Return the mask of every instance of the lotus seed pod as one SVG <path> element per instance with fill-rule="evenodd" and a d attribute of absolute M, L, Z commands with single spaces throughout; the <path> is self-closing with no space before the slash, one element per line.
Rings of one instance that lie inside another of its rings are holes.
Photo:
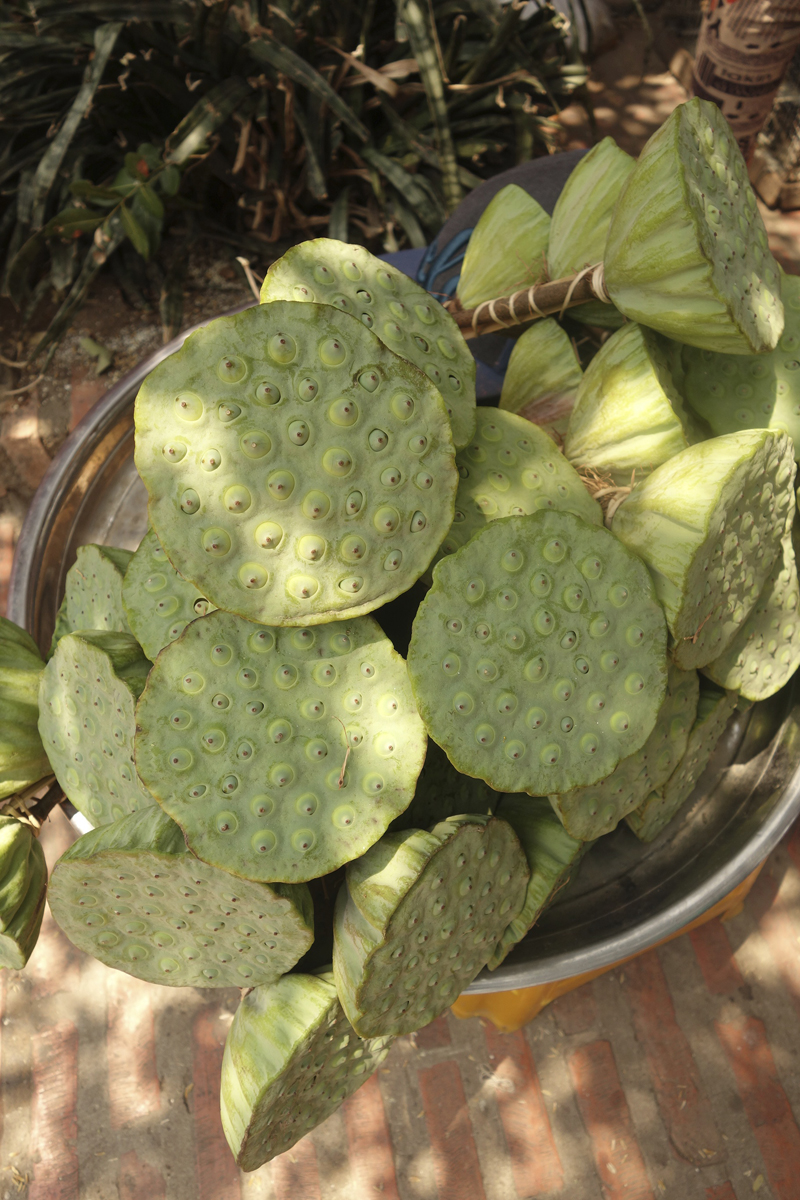
<path fill-rule="evenodd" d="M 592 845 L 570 836 L 555 815 L 546 798 L 508 795 L 501 800 L 502 819 L 510 824 L 519 838 L 529 866 L 530 875 L 522 908 L 503 933 L 487 965 L 490 970 L 496 969 L 505 959 L 512 948 L 526 935 L 555 896 L 575 875 L 583 855 Z"/>
<path fill-rule="evenodd" d="M 51 773 L 51 766 L 35 723 L 30 721 L 26 710 L 23 722 L 8 719 L 4 714 L 10 710 L 0 700 L 0 799 L 4 799 L 28 787 Z"/>
<path fill-rule="evenodd" d="M 437 389 L 418 369 L 386 348 L 362 323 L 328 305 L 274 301 L 213 322 L 193 334 L 149 375 L 136 398 L 136 463 L 150 494 L 150 520 L 174 567 L 216 606 L 271 625 L 308 625 L 365 614 L 408 589 L 425 570 L 451 524 L 457 480 L 452 439 L 444 403 Z"/>
<path fill-rule="evenodd" d="M 606 289 L 617 307 L 628 317 L 686 344 L 725 353 L 744 354 L 774 349 L 781 335 L 784 321 L 778 267 L 769 250 L 767 237 L 745 164 L 728 122 L 713 103 L 696 98 L 678 106 L 645 146 L 620 195 L 609 229 L 604 260 Z"/>
<path fill-rule="evenodd" d="M 59 612 L 58 627 L 65 633 L 92 630 L 131 633 L 122 599 L 122 586 L 125 573 L 132 557 L 131 551 L 104 545 L 90 544 L 78 547 L 76 561 L 67 573 L 63 608 Z"/>
<path fill-rule="evenodd" d="M 582 373 L 572 341 L 555 320 L 547 319 L 533 324 L 522 333 L 514 344 L 504 378 L 499 406 L 501 410 L 512 412 L 561 436 L 565 433 Z"/>
<path fill-rule="evenodd" d="M 362 1037 L 406 1034 L 423 1027 L 446 1010 L 489 960 L 504 932 L 522 908 L 529 872 L 523 849 L 510 824 L 492 817 L 473 814 L 453 817 L 434 826 L 431 831 L 413 830 L 387 835 L 347 869 L 347 880 L 337 899 L 334 920 L 333 973 L 342 1006 L 351 1024 Z"/>
<path fill-rule="evenodd" d="M 43 851 L 30 826 L 10 816 L 0 816 L 0 966 L 20 970 L 25 966 L 36 944 L 43 916 L 47 884 L 47 870 Z"/>
<path fill-rule="evenodd" d="M 422 370 L 440 391 L 448 410 L 454 445 L 458 448 L 467 444 L 475 428 L 475 361 L 453 317 L 428 292 L 399 270 L 371 254 L 365 247 L 323 238 L 302 242 L 291 248 L 269 268 L 261 289 L 261 303 L 282 300 L 330 304 L 362 321 L 390 349 Z"/>
<path fill-rule="evenodd" d="M 375 621 L 367 618 L 304 629 L 266 629 L 219 610 L 195 621 L 159 655 L 137 708 L 136 764 L 141 778 L 168 814 L 182 826 L 190 849 L 202 860 L 247 879 L 296 883 L 324 875 L 365 852 L 410 803 L 425 754 L 425 730 L 416 712 L 405 665 Z"/>
<path fill-rule="evenodd" d="M 154 531 L 149 530 L 134 554 L 125 576 L 123 588 L 123 602 L 130 627 L 147 657 L 153 661 L 164 646 L 178 637 L 189 622 L 214 610 L 214 606 L 187 580 L 172 566 Z"/>
<path fill-rule="evenodd" d="M 58 861 L 52 874 L 49 897 L 52 914 L 72 943 L 107 965 L 154 984 L 203 987 L 244 987 L 273 982 L 293 967 L 313 941 L 313 907 L 306 885 L 270 885 L 243 881 L 197 860 L 187 849 L 180 828 L 157 807 L 150 807 L 81 836 Z"/>
<path fill-rule="evenodd" d="M 639 478 L 703 437 L 698 424 L 686 410 L 673 382 L 660 336 L 635 323 L 629 323 L 608 338 L 589 365 L 578 388 L 564 444 L 564 454 L 575 467 L 585 466 L 610 475 L 618 484 L 629 484 L 634 470 Z"/>
<path fill-rule="evenodd" d="M 442 747 L 457 770 L 484 780 L 496 790 L 545 795 L 595 783 L 644 743 L 653 728 L 666 690 L 666 627 L 646 566 L 608 531 L 568 513 L 543 511 L 529 516 L 505 518 L 478 532 L 465 547 L 436 564 L 432 587 L 421 604 L 414 624 L 407 665 L 420 714 L 432 738 Z"/>
<path fill-rule="evenodd" d="M 757 600 L 775 562 L 794 509 L 793 481 L 795 468 L 792 443 L 784 432 L 749 430 L 712 439 L 688 448 L 654 470 L 615 511 L 612 531 L 649 565 L 673 640 L 672 653 L 675 663 L 685 669 L 707 665 L 725 651 Z"/>
<path fill-rule="evenodd" d="M 469 239 L 457 288 L 457 296 L 464 309 L 470 309 L 490 300 L 527 288 L 545 278 L 547 273 L 546 254 L 551 218 L 538 202 L 523 189 L 513 184 L 504 187 L 494 196 L 482 213 Z"/>
<path fill-rule="evenodd" d="M 519 415 L 490 408 L 479 408 L 475 438 L 456 458 L 459 480 L 454 521 L 434 562 L 464 546 L 477 531 L 499 518 L 554 510 L 571 512 L 592 524 L 600 525 L 603 521 L 600 506 L 591 497 L 577 473 L 560 452 L 546 433 Z"/>
<path fill-rule="evenodd" d="M 391 1046 L 392 1038 L 363 1040 L 354 1033 L 341 1008 L 331 974 L 329 970 L 317 975 L 289 974 L 272 985 L 255 988 L 243 997 L 228 1033 L 223 1058 L 221 1082 L 221 1116 L 225 1136 L 240 1168 L 250 1172 L 288 1149 L 328 1117 L 378 1068 Z"/>
<path fill-rule="evenodd" d="M 800 600 L 800 590 L 791 535 L 784 535 L 782 549 L 755 605 L 722 655 L 704 668 L 704 673 L 722 687 L 738 691 L 747 699 L 754 701 L 767 699 L 785 685 L 800 665 L 800 628 L 798 624 L 798 604 Z"/>
<path fill-rule="evenodd" d="M 97 827 L 156 802 L 138 779 L 133 762 L 134 708 L 150 666 L 131 634 L 87 631 L 64 636 L 41 677 L 39 731 L 56 777 L 69 800 Z"/>
<path fill-rule="evenodd" d="M 602 261 L 612 215 L 623 186 L 635 165 L 635 160 L 617 146 L 612 137 L 605 137 L 581 159 L 568 178 L 554 207 L 549 234 L 547 257 L 550 278 L 555 279 L 573 274 L 588 266 Z M 616 328 L 622 324 L 622 315 L 611 305 L 596 301 L 570 309 L 570 316 L 578 320 L 603 327 Z"/>
<path fill-rule="evenodd" d="M 12 707 L 7 719 L 22 723 L 35 725 L 38 718 L 38 693 L 40 677 L 45 665 L 33 640 L 25 631 L 6 618 L 0 618 L 0 702 Z"/>
<path fill-rule="evenodd" d="M 575 789 L 562 795 L 550 795 L 549 800 L 566 831 L 576 838 L 589 841 L 612 831 L 623 817 L 641 805 L 653 791 L 665 784 L 686 751 L 687 741 L 696 715 L 699 691 L 697 671 L 683 671 L 671 664 L 668 675 L 667 692 L 652 732 L 642 747 L 627 758 L 622 760 L 610 775 L 591 787 Z"/>
<path fill-rule="evenodd" d="M 746 355 L 721 354 L 683 346 L 684 394 L 689 406 L 707 422 L 714 436 L 749 428 L 784 429 L 793 440 L 796 459 L 800 453 L 800 277 L 783 275 L 781 293 L 786 319 L 783 333 L 777 346 L 770 354 Z"/>
<path fill-rule="evenodd" d="M 69 622 L 67 614 L 68 596 L 65 594 L 57 611 L 54 627 L 49 648 L 46 656 L 48 661 L 54 654 L 60 639 L 72 631 Z"/>
<path fill-rule="evenodd" d="M 625 817 L 626 823 L 641 841 L 649 843 L 657 837 L 689 797 L 707 765 L 731 715 L 737 706 L 737 693 L 733 691 L 721 691 L 708 681 L 702 680 L 696 718 L 690 733 L 685 753 L 667 782 L 658 790 L 653 792 L 639 808 Z"/>
<path fill-rule="evenodd" d="M 498 795 L 481 780 L 471 778 L 456 771 L 445 754 L 436 743 L 428 739 L 425 761 L 418 780 L 413 800 L 407 809 L 390 824 L 389 832 L 411 829 L 427 829 L 434 824 L 455 815 L 467 813 L 492 814 L 499 799 Z"/>

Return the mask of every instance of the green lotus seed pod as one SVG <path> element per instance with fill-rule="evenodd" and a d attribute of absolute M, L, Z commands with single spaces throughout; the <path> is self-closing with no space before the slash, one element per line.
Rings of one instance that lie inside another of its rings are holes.
<path fill-rule="evenodd" d="M 545 278 L 547 273 L 546 254 L 551 218 L 538 202 L 523 189 L 513 184 L 504 187 L 494 196 L 482 213 L 469 239 L 457 287 L 457 296 L 464 309 L 471 309 L 484 302 L 527 288 Z"/>
<path fill-rule="evenodd" d="M 794 511 L 793 481 L 795 468 L 792 444 L 785 433 L 752 429 L 711 439 L 686 449 L 655 469 L 615 511 L 612 531 L 648 564 L 673 638 L 672 657 L 684 669 L 704 666 L 722 654 L 755 604 L 780 551 L 782 538 Z"/>
<path fill-rule="evenodd" d="M 770 354 L 748 355 L 720 354 L 683 346 L 684 383 L 683 393 L 689 406 L 707 422 L 713 434 L 720 435 L 748 428 L 768 428 L 786 431 L 793 440 L 796 459 L 800 453 L 800 277 L 782 275 L 781 295 L 785 311 L 785 326 L 778 345 Z"/>
<path fill-rule="evenodd" d="M 108 966 L 155 984 L 203 987 L 245 987 L 274 982 L 297 963 L 313 941 L 313 907 L 306 885 L 270 885 L 245 881 L 197 860 L 187 849 L 180 828 L 157 807 L 150 807 L 81 836 L 58 861 L 52 874 L 49 897 L 52 914 L 72 943 Z"/>
<path fill-rule="evenodd" d="M 477 531 L 500 518 L 543 511 L 568 511 L 598 526 L 603 522 L 600 506 L 591 497 L 577 473 L 560 452 L 546 433 L 519 415 L 490 408 L 479 408 L 474 441 L 456 456 L 459 478 L 454 521 L 434 561 L 463 547 Z"/>
<path fill-rule="evenodd" d="M 0 966 L 20 970 L 25 966 L 36 944 L 43 916 L 47 884 L 47 870 L 43 851 L 30 826 L 10 816 L 0 816 Z"/>
<path fill-rule="evenodd" d="M 0 800 L 14 794 L 33 784 L 51 773 L 51 765 L 34 722 L 30 721 L 26 710 L 22 723 L 7 718 L 3 715 L 8 709 L 3 705 L 0 709 Z"/>
<path fill-rule="evenodd" d="M 11 707 L 6 719 L 25 724 L 36 724 L 38 717 L 38 695 L 39 681 L 45 665 L 33 640 L 25 631 L 6 618 L 0 618 L 0 701 Z"/>
<path fill-rule="evenodd" d="M 568 178 L 554 207 L 549 234 L 547 257 L 550 278 L 556 279 L 570 275 L 602 260 L 612 215 L 623 186 L 635 165 L 635 160 L 617 146 L 612 137 L 605 137 L 580 160 Z M 570 309 L 570 316 L 580 321 L 609 328 L 618 328 L 624 318 L 612 305 L 595 301 Z"/>
<path fill-rule="evenodd" d="M 214 606 L 202 595 L 194 585 L 180 575 L 171 564 L 154 531 L 150 529 L 134 554 L 125 576 L 123 588 L 123 602 L 130 627 L 147 657 L 153 661 L 164 646 L 178 637 L 189 622 L 214 610 Z"/>
<path fill-rule="evenodd" d="M 455 447 L 465 446 L 473 435 L 475 419 L 475 361 L 454 319 L 431 295 L 401 271 L 372 255 L 366 248 L 320 237 L 292 247 L 270 267 L 261 287 L 261 303 L 280 300 L 328 303 L 356 318 L 375 333 L 386 346 L 421 369 L 438 388 L 447 406 Z"/>
<path fill-rule="evenodd" d="M 182 826 L 190 849 L 202 860 L 247 879 L 298 883 L 326 874 L 363 853 L 410 803 L 425 754 L 425 730 L 416 712 L 405 665 L 375 621 L 367 618 L 304 629 L 268 629 L 219 610 L 195 621 L 159 655 L 137 708 L 136 764 L 141 778 L 168 814 Z"/>
<path fill-rule="evenodd" d="M 549 800 L 566 831 L 576 838 L 589 841 L 612 831 L 623 817 L 641 805 L 653 791 L 665 784 L 686 751 L 687 741 L 696 715 L 699 691 L 699 681 L 696 671 L 683 671 L 671 664 L 669 669 L 666 695 L 652 732 L 639 750 L 621 761 L 611 774 L 591 787 L 574 789 L 562 795 L 550 795 Z"/>
<path fill-rule="evenodd" d="M 616 306 L 628 317 L 686 344 L 725 353 L 742 354 L 774 349 L 781 335 L 784 321 L 778 267 L 769 250 L 767 237 L 744 161 L 728 123 L 714 103 L 696 98 L 678 106 L 645 145 L 616 205 L 609 230 L 604 259 L 606 288 Z"/>
<path fill-rule="evenodd" d="M 628 323 L 609 338 L 588 366 L 578 389 L 564 444 L 564 454 L 573 465 L 590 467 L 601 473 L 608 473 L 618 484 L 629 484 L 633 471 L 639 477 L 703 438 L 698 424 L 686 410 L 673 382 L 660 336 L 635 323 Z"/>
<path fill-rule="evenodd" d="M 133 762 L 134 708 L 150 666 L 132 634 L 84 631 L 63 637 L 41 677 L 39 731 L 55 774 L 68 799 L 96 826 L 108 824 L 155 801 L 138 779 Z"/>
<path fill-rule="evenodd" d="M 362 1037 L 406 1034 L 422 1027 L 444 1012 L 489 960 L 505 930 L 522 908 L 529 875 L 526 857 L 510 824 L 495 818 L 473 814 L 453 817 L 434 826 L 431 831 L 413 830 L 386 835 L 359 860 L 348 865 L 346 882 L 337 899 L 334 920 L 333 973 L 342 1006 L 351 1024 Z"/>
<path fill-rule="evenodd" d="M 712 684 L 702 680 L 696 717 L 689 736 L 685 753 L 668 780 L 661 788 L 653 792 L 641 806 L 625 818 L 627 824 L 641 841 L 649 843 L 657 837 L 689 797 L 707 765 L 731 715 L 737 706 L 737 693 L 733 691 L 721 691 Z"/>
<path fill-rule="evenodd" d="M 427 829 L 434 824 L 455 815 L 467 813 L 492 814 L 499 799 L 498 795 L 482 781 L 464 775 L 455 770 L 444 753 L 436 743 L 428 739 L 425 761 L 417 783 L 415 794 L 408 808 L 390 824 L 388 832 L 393 832 L 411 829 Z"/>
<path fill-rule="evenodd" d="M 546 798 L 508 795 L 501 800 L 502 819 L 510 824 L 519 838 L 528 863 L 530 874 L 522 909 L 504 931 L 487 965 L 490 970 L 496 969 L 505 959 L 512 948 L 526 935 L 555 896 L 575 875 L 584 854 L 592 845 L 570 836 L 555 815 Z"/>
<path fill-rule="evenodd" d="M 765 700 L 785 685 L 800 665 L 800 628 L 798 624 L 798 605 L 800 601 L 800 590 L 791 535 L 784 535 L 782 549 L 755 605 L 722 655 L 704 668 L 704 673 L 723 688 L 736 690 L 750 701 Z"/>
<path fill-rule="evenodd" d="M 288 1149 L 328 1117 L 373 1073 L 389 1052 L 392 1038 L 363 1040 L 356 1036 L 343 1012 L 329 971 L 317 975 L 289 974 L 272 985 L 255 988 L 243 997 L 229 1030 L 223 1058 L 221 1082 L 221 1116 L 225 1136 L 240 1168 L 250 1172 Z"/>
<path fill-rule="evenodd" d="M 65 594 L 57 611 L 55 622 L 50 644 L 46 657 L 48 661 L 54 654 L 60 639 L 72 631 L 67 614 L 68 596 Z"/>
<path fill-rule="evenodd" d="M 408 589 L 425 570 L 451 524 L 457 480 L 452 439 L 444 403 L 437 389 L 418 369 L 386 348 L 362 323 L 330 306 L 277 301 L 213 321 L 193 334 L 149 375 L 136 398 L 136 463 L 150 494 L 150 520 L 174 567 L 216 606 L 271 625 L 309 625 L 365 614 Z"/>
<path fill-rule="evenodd" d="M 122 588 L 124 576 L 132 557 L 131 551 L 104 545 L 91 544 L 78 547 L 76 561 L 67 573 L 64 600 L 57 621 L 57 629 L 61 636 L 67 633 L 91 630 L 131 633 L 122 599 Z"/>
<path fill-rule="evenodd" d="M 567 512 L 545 512 L 501 519 L 475 534 L 466 546 L 436 564 L 432 587 L 421 604 L 414 623 L 408 659 L 409 674 L 421 717 L 429 732 L 459 771 L 483 779 L 497 791 L 512 790 L 541 796 L 595 783 L 644 743 L 653 728 L 666 690 L 666 627 L 647 568 L 614 535 Z"/>
<path fill-rule="evenodd" d="M 572 341 L 554 319 L 538 321 L 526 329 L 515 342 L 504 378 L 499 408 L 517 414 L 534 423 L 561 435 L 565 434 L 582 373 Z"/>

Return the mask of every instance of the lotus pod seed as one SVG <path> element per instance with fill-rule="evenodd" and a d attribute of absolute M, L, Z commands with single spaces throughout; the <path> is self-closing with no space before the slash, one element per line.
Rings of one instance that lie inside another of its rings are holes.
<path fill-rule="evenodd" d="M 425 372 L 440 391 L 447 408 L 455 447 L 464 446 L 473 434 L 475 417 L 475 362 L 454 319 L 430 294 L 399 270 L 382 262 L 361 246 L 347 244 L 330 239 L 314 239 L 293 247 L 271 266 L 261 287 L 261 303 L 279 300 L 310 301 L 335 305 L 370 328 L 389 348 Z M 327 367 L 337 367 L 345 363 L 346 347 L 344 340 L 334 336 L 321 344 L 320 356 Z M 380 373 L 370 366 L 358 374 L 358 383 L 369 394 L 375 393 L 380 383 Z M 354 264 L 361 275 L 358 280 L 348 277 L 344 264 Z M 391 405 L 396 416 L 400 417 L 400 401 Z M 355 423 L 331 416 L 337 425 Z M 325 272 L 320 276 L 318 263 L 325 263 Z"/>
<path fill-rule="evenodd" d="M 491 957 L 502 934 L 521 909 L 529 874 L 524 853 L 512 826 L 491 816 L 455 816 L 435 825 L 430 832 L 413 829 L 386 835 L 359 860 L 350 864 L 335 907 L 333 972 L 342 1006 L 355 1030 L 365 1037 L 408 1033 L 425 1025 L 445 1011 Z"/>
<path fill-rule="evenodd" d="M 696 98 L 678 106 L 646 144 L 622 191 L 612 217 L 604 256 L 605 286 L 615 305 L 628 317 L 688 345 L 724 353 L 745 354 L 774 349 L 782 333 L 784 319 L 778 267 L 768 248 L 767 237 L 733 132 L 715 104 Z"/>
<path fill-rule="evenodd" d="M 341 1008 L 330 970 L 312 975 L 288 974 L 274 984 L 257 987 L 243 996 L 228 1033 L 223 1058 L 221 1084 L 221 1118 L 226 1138 L 240 1168 L 248 1172 L 286 1151 L 329 1116 L 376 1070 L 390 1049 L 392 1038 L 362 1039 L 355 1034 Z"/>
<path fill-rule="evenodd" d="M 416 713 L 405 664 L 372 618 L 304 629 L 264 629 L 220 610 L 194 622 L 160 654 L 137 709 L 137 767 L 162 806 L 184 830 L 190 850 L 202 860 L 250 880 L 298 882 L 325 874 L 364 852 L 410 803 L 426 751 L 423 725 Z M 191 718 L 176 725 L 162 718 L 177 709 Z M 227 783 L 235 775 L 235 790 Z"/>
<path fill-rule="evenodd" d="M 269 885 L 241 880 L 195 859 L 187 850 L 179 827 L 157 807 L 133 814 L 84 835 L 60 858 L 53 872 L 48 896 L 55 919 L 73 943 L 102 962 L 148 982 L 176 986 L 213 987 L 247 987 L 275 981 L 299 960 L 314 940 L 312 899 L 305 885 Z"/>
<path fill-rule="evenodd" d="M 39 698 L 39 731 L 53 770 L 68 799 L 95 826 L 105 825 L 155 802 L 136 774 L 133 759 L 133 745 L 135 728 L 134 707 L 151 665 L 131 634 L 85 630 L 62 638 L 41 679 Z"/>
<path fill-rule="evenodd" d="M 664 785 L 654 792 L 635 810 L 626 816 L 626 823 L 641 841 L 652 842 L 669 823 L 690 796 L 707 766 L 731 716 L 737 705 L 737 692 L 723 691 L 708 681 L 702 679 L 696 717 L 690 732 L 685 753 Z"/>
<path fill-rule="evenodd" d="M 649 565 L 672 637 L 672 658 L 683 670 L 706 665 L 724 652 L 756 602 L 781 550 L 781 541 L 794 513 L 793 477 L 795 468 L 792 444 L 785 433 L 765 430 L 749 430 L 714 438 L 688 448 L 654 470 L 616 510 L 612 531 Z"/>
<path fill-rule="evenodd" d="M 542 795 L 596 783 L 643 744 L 651 732 L 666 691 L 665 621 L 645 565 L 611 534 L 567 512 L 545 511 L 526 516 L 502 518 L 475 534 L 466 546 L 437 563 L 432 587 L 421 604 L 414 624 L 407 665 L 419 711 L 431 737 L 442 747 L 457 770 L 485 780 L 492 788 Z M 521 602 L 512 613 L 501 604 L 508 575 L 501 561 L 510 549 L 518 550 L 527 565 L 513 580 Z M 635 669 L 645 683 L 634 702 L 625 689 L 625 678 Z M 460 672 L 455 678 L 441 669 L 442 657 L 450 652 L 459 655 Z M 606 654 L 624 656 L 627 671 L 605 671 L 601 659 Z M 584 594 L 577 612 L 563 604 L 564 591 L 577 588 Z M 496 702 L 506 692 L 517 698 L 515 711 L 501 715 Z M 601 562 L 600 575 L 591 579 L 582 569 L 585 562 Z M 627 596 L 621 607 L 613 602 L 623 579 Z M 463 623 L 459 634 L 451 633 L 453 620 Z M 505 634 L 515 632 L 511 645 Z"/>
<path fill-rule="evenodd" d="M 364 614 L 405 591 L 426 568 L 451 523 L 457 481 L 450 430 L 441 396 L 409 362 L 397 357 L 352 318 L 327 306 L 276 301 L 213 322 L 194 334 L 148 376 L 137 398 L 137 465 L 150 494 L 150 516 L 156 534 L 174 567 L 213 605 L 271 625 L 307 625 Z M 188 453 L 176 463 L 161 454 L 166 439 L 172 442 L 173 414 L 165 398 L 190 386 L 202 400 L 203 412 L 188 426 L 178 420 Z M 239 415 L 221 423 L 216 412 L 219 383 L 207 373 L 208 360 L 222 360 L 224 349 L 247 366 L 246 374 L 232 386 Z M 325 365 L 313 397 L 297 363 L 313 361 L 332 338 L 346 355 L 339 365 Z M 339 551 L 342 540 L 353 533 L 363 538 L 366 546 L 357 575 L 346 569 Z M 366 394 L 355 376 L 359 363 L 367 360 L 379 381 L 375 391 Z M 266 373 L 281 397 L 267 406 L 256 395 Z M 297 550 L 311 535 L 330 549 L 309 559 Z M 332 407 L 352 405 L 352 424 L 338 424 L 330 419 Z M 431 487 L 422 493 L 413 480 L 423 467 L 431 477 Z M 397 412 L 394 400 L 413 394 L 413 413 Z M 212 472 L 202 468 L 211 445 L 220 464 Z"/>
<path fill-rule="evenodd" d="M 177 638 L 189 622 L 214 610 L 214 606 L 188 581 L 183 578 L 171 564 L 154 531 L 149 529 L 131 560 L 123 584 L 123 601 L 129 625 L 147 657 L 153 661 L 162 647 Z"/>

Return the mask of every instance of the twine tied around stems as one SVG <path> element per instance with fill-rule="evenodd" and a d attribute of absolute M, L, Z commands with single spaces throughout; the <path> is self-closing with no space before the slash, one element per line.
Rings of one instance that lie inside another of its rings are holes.
<path fill-rule="evenodd" d="M 573 276 L 538 283 L 507 296 L 481 302 L 472 310 L 463 310 L 457 298 L 443 305 L 451 312 L 466 339 L 500 328 L 508 328 L 553 314 L 562 316 L 569 307 L 595 300 L 609 304 L 613 303 L 605 286 L 604 266 L 602 262 L 587 266 Z"/>

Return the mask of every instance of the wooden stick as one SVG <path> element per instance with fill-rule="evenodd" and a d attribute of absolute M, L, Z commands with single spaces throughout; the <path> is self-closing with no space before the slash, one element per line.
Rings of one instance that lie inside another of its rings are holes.
<path fill-rule="evenodd" d="M 457 298 L 445 303 L 444 307 L 451 313 L 466 340 L 492 331 L 511 328 L 567 309 L 592 300 L 612 303 L 605 288 L 602 263 L 586 268 L 575 275 L 534 285 L 508 296 L 484 302 L 472 309 L 462 309 Z"/>

